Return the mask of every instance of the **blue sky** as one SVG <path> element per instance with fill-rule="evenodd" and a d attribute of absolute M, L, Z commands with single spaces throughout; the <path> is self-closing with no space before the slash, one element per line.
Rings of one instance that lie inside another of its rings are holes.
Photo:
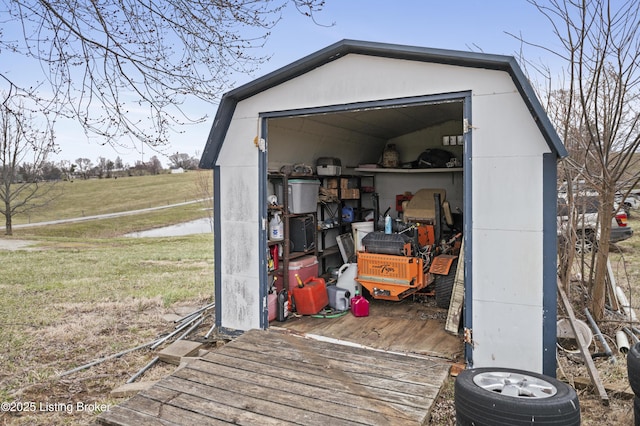
<path fill-rule="evenodd" d="M 525 40 L 552 48 L 557 47 L 558 43 L 550 25 L 538 11 L 523 0 L 394 0 L 327 0 L 325 9 L 315 17 L 321 25 L 316 25 L 308 19 L 298 14 L 294 7 L 288 7 L 281 21 L 273 31 L 262 52 L 255 53 L 271 56 L 269 61 L 262 65 L 255 74 L 234 76 L 235 86 L 243 84 L 345 38 L 467 51 L 481 51 L 487 53 L 513 55 L 521 49 L 521 43 L 506 33 L 521 34 Z M 166 156 L 144 148 L 144 155 L 137 149 L 115 151 L 112 147 L 102 147 L 97 140 L 88 140 L 77 124 L 70 123 L 57 129 L 57 141 L 63 151 L 52 158 L 55 162 L 64 159 L 72 161 L 79 157 L 86 157 L 95 162 L 99 155 L 114 160 L 118 155 L 127 163 L 133 164 L 137 160 L 148 160 L 151 155 L 156 155 L 167 165 Z M 197 156 L 202 152 L 217 106 L 193 100 L 185 106 L 196 115 L 208 114 L 208 119 L 205 123 L 181 128 L 184 133 L 175 135 L 169 148 L 164 151 L 168 154 L 179 152 Z M 528 48 L 524 52 L 529 61 L 546 63 L 554 69 L 560 67 L 554 55 L 538 49 Z"/>

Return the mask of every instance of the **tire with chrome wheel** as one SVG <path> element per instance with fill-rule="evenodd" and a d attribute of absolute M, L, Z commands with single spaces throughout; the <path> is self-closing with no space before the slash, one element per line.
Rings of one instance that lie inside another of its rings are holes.
<path fill-rule="evenodd" d="M 457 425 L 493 425 L 514 426 L 531 424 L 565 426 L 580 424 L 580 409 L 577 394 L 571 386 L 551 377 L 529 371 L 503 368 L 479 368 L 465 370 L 458 375 L 455 384 L 455 404 Z"/>
<path fill-rule="evenodd" d="M 633 391 L 637 398 L 640 398 L 640 343 L 637 343 L 632 346 L 627 354 L 627 365 L 628 377 L 630 385 Z"/>

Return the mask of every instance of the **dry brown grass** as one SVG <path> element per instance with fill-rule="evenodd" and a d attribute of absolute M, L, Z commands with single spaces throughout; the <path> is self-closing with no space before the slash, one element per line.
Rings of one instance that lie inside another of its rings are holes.
<path fill-rule="evenodd" d="M 66 320 L 40 328 L 32 327 L 25 331 L 24 338 L 30 341 L 29 349 L 21 352 L 21 356 L 13 360 L 14 374 L 2 377 L 3 385 L 13 390 L 3 398 L 21 403 L 36 402 L 37 406 L 35 412 L 3 413 L 1 419 L 3 424 L 28 425 L 55 424 L 74 425 L 91 424 L 99 412 L 78 410 L 78 404 L 91 404 L 112 406 L 124 400 L 109 397 L 111 391 L 124 383 L 151 360 L 158 350 L 142 349 L 63 377 L 57 375 L 73 368 L 154 340 L 159 336 L 173 331 L 174 323 L 162 318 L 167 313 L 184 314 L 185 309 L 177 309 L 184 304 L 190 312 L 210 301 L 205 299 L 190 300 L 167 308 L 160 297 L 148 299 L 138 299 L 130 298 L 116 302 L 78 303 L 63 303 L 56 306 Z M 147 372 L 141 380 L 157 380 L 171 373 L 176 366 L 159 363 Z M 40 407 L 61 406 L 72 407 L 70 411 L 60 410 L 47 412 Z M 202 336 L 210 326 L 210 321 L 197 330 L 192 337 Z"/>
<path fill-rule="evenodd" d="M 636 312 L 640 312 L 640 212 L 634 210 L 628 224 L 636 231 L 633 237 L 612 246 L 610 260 L 617 285 L 621 287 Z M 624 426 L 634 426 L 633 409 L 633 400 L 627 395 L 609 392 L 609 406 L 604 405 L 594 388 L 578 390 L 581 407 L 582 425 L 595 425 L 612 424 Z M 607 311 L 605 318 L 598 325 L 614 355 L 612 358 L 595 357 L 594 362 L 601 380 L 605 386 L 617 388 L 632 394 L 627 375 L 626 362 L 626 355 L 619 352 L 615 339 L 616 332 L 629 325 L 620 314 Z M 585 365 L 578 357 L 559 351 L 558 360 L 558 377 L 573 385 L 575 378 L 590 378 Z M 575 278 L 571 287 L 571 297 L 576 316 L 586 322 L 584 308 L 589 302 L 585 285 Z M 592 353 L 604 352 L 603 347 L 594 339 L 590 347 Z M 589 269 L 577 268 L 573 271 L 586 275 Z M 566 315 L 559 306 L 559 316 Z"/>
<path fill-rule="evenodd" d="M 91 362 L 152 341 L 174 330 L 175 323 L 162 317 L 173 312 L 183 315 L 211 302 L 213 294 L 213 235 L 170 238 L 85 240 L 81 239 L 49 240 L 27 250 L 0 251 L 0 289 L 3 295 L 0 301 L 0 402 L 13 402 L 15 408 L 26 407 L 28 411 L 0 412 L 0 424 L 17 425 L 67 424 L 72 425 L 92 424 L 99 411 L 79 410 L 76 404 L 114 405 L 121 402 L 110 397 L 110 391 L 121 385 L 150 361 L 164 345 L 155 350 L 145 348 L 63 377 L 58 374 Z M 159 365 L 146 372 L 142 380 L 150 380 L 167 375 L 174 367 Z M 213 323 L 209 318 L 190 338 L 204 335 Z M 62 410 L 51 411 L 47 407 L 71 407 L 70 411 Z"/>

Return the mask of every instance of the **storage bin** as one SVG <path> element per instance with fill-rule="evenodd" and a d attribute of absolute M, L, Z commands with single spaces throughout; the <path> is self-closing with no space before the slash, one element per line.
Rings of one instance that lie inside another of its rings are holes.
<path fill-rule="evenodd" d="M 329 303 L 325 280 L 321 278 L 312 277 L 304 281 L 303 287 L 296 287 L 292 289 L 292 297 L 296 312 L 301 315 L 314 315 L 320 312 Z"/>
<path fill-rule="evenodd" d="M 290 291 L 298 285 L 297 280 L 295 275 L 298 274 L 303 282 L 311 277 L 315 277 L 319 275 L 319 263 L 316 256 L 310 255 L 298 258 L 289 262 L 288 273 L 287 271 L 288 283 L 288 290 Z M 282 268 L 279 268 L 276 273 L 278 280 L 276 280 L 276 287 L 278 292 L 283 289 L 284 276 L 284 272 Z"/>
<path fill-rule="evenodd" d="M 317 175 L 322 176 L 337 176 L 341 175 L 341 166 L 335 165 L 319 165 L 316 167 L 316 171 Z"/>
<path fill-rule="evenodd" d="M 320 183 L 318 179 L 290 179 L 288 182 L 288 202 L 289 212 L 293 214 L 308 213 L 317 212 L 318 195 Z M 279 203 L 283 204 L 283 187 L 282 182 L 276 183 L 276 195 Z"/>

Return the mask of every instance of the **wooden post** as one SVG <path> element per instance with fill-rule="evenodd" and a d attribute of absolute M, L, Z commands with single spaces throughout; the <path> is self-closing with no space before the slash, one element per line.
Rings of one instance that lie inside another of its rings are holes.
<path fill-rule="evenodd" d="M 591 381 L 597 390 L 604 406 L 609 406 L 609 399 L 605 389 L 599 377 L 599 375 L 585 341 L 584 340 L 582 335 L 576 327 L 576 318 L 574 312 L 566 294 L 562 288 L 562 283 L 558 279 L 557 288 L 565 309 L 569 317 L 570 323 L 584 359 Z"/>

